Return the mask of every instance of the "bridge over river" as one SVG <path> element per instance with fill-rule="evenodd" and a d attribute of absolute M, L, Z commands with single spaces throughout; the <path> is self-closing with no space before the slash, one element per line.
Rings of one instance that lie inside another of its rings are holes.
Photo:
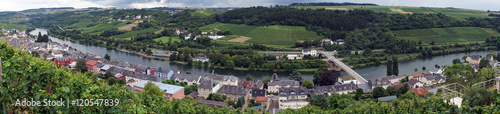
<path fill-rule="evenodd" d="M 353 77 L 357 79 L 359 85 L 360 84 L 364 84 L 368 82 L 365 78 L 360 75 L 348 66 L 342 62 L 338 59 L 333 56 L 335 53 L 336 55 L 336 51 L 332 52 L 322 51 L 324 52 L 320 52 L 327 57 L 327 59 L 323 59 L 328 62 L 332 62 L 336 64 L 335 65 L 339 67 L 345 71 L 348 75 Z"/>

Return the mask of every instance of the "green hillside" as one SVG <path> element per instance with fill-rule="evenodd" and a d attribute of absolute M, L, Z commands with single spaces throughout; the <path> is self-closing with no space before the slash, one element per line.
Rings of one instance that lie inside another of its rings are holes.
<path fill-rule="evenodd" d="M 20 32 L 26 30 L 27 28 L 27 26 L 25 25 L 14 24 L 6 23 L 0 23 L 0 29 L 16 29 Z"/>
<path fill-rule="evenodd" d="M 484 11 L 476 10 L 465 9 L 449 8 L 428 8 L 412 7 L 392 6 L 299 6 L 296 8 L 308 9 L 306 8 L 316 9 L 323 8 L 329 10 L 350 10 L 359 9 L 372 10 L 376 12 L 397 13 L 440 13 L 461 19 L 463 19 L 471 17 L 489 17 L 488 12 Z"/>
<path fill-rule="evenodd" d="M 427 43 L 434 41 L 438 43 L 447 42 L 457 42 L 478 41 L 484 41 L 486 38 L 500 34 L 490 29 L 475 27 L 451 27 L 449 28 L 435 28 L 423 29 L 403 30 L 393 31 L 393 32 L 397 37 L 398 38 L 412 40 L 416 41 L 421 40 Z"/>
<path fill-rule="evenodd" d="M 200 28 L 200 30 L 209 32 L 213 32 L 214 28 L 219 30 L 226 31 L 231 31 L 233 34 L 252 38 L 244 42 L 248 42 L 272 45 L 293 45 L 295 42 L 303 40 L 315 40 L 321 38 L 314 32 L 305 30 L 305 27 L 295 26 L 275 26 L 263 27 L 259 27 L 244 25 L 233 24 L 217 23 L 213 23 L 215 24 L 208 25 Z"/>

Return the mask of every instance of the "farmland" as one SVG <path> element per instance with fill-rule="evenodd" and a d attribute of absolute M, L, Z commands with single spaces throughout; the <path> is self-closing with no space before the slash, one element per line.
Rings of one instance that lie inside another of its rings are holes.
<path fill-rule="evenodd" d="M 110 37 L 117 38 L 126 39 L 130 39 L 131 37 L 136 35 L 140 33 L 151 32 L 155 32 L 161 29 L 153 28 L 149 28 L 147 29 L 136 31 L 129 31 L 123 34 L 112 36 Z"/>
<path fill-rule="evenodd" d="M 488 17 L 488 12 L 484 11 L 476 10 L 463 9 L 451 8 L 427 8 L 413 7 L 393 6 L 298 6 L 295 8 L 300 8 L 305 9 L 309 8 L 314 9 L 318 9 L 323 8 L 333 10 L 339 9 L 342 10 L 342 9 L 347 10 L 361 9 L 370 10 L 377 12 L 396 13 L 440 13 L 453 17 L 460 19 L 463 19 L 471 17 L 482 17 L 480 18 Z"/>
<path fill-rule="evenodd" d="M 180 42 L 181 42 L 181 39 L 177 38 L 173 38 L 165 36 L 162 37 L 154 39 L 154 41 L 160 42 L 159 41 L 166 43 L 167 43 L 170 38 L 172 41 L 173 42 L 177 42 L 175 41 Z"/>
<path fill-rule="evenodd" d="M 244 25 L 232 24 L 216 23 L 213 24 L 209 25 L 199 28 L 203 31 L 213 32 L 215 27 L 216 30 L 229 31 L 234 34 L 237 35 L 249 37 L 251 39 L 245 38 L 247 42 L 272 45 L 293 45 L 296 41 L 307 40 L 315 40 L 321 38 L 314 32 L 305 30 L 305 27 L 291 26 L 279 26 L 259 27 Z"/>
<path fill-rule="evenodd" d="M 496 36 L 499 34 L 498 33 L 490 29 L 481 28 L 477 27 L 452 27 L 448 28 L 437 28 L 421 29 L 405 30 L 393 31 L 393 32 L 397 37 L 398 38 L 412 40 L 416 41 L 421 40 L 427 43 L 434 41 L 438 43 L 449 42 L 458 42 L 479 41 L 483 41 L 487 38 L 492 36 Z"/>
<path fill-rule="evenodd" d="M 0 23 L 0 29 L 16 29 L 20 32 L 26 30 L 27 28 L 27 26 L 25 25 L 12 24 L 6 23 Z"/>

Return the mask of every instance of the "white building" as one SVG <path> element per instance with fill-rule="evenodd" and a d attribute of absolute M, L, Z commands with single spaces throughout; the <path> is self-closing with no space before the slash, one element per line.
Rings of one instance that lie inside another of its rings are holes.
<path fill-rule="evenodd" d="M 315 49 L 303 49 L 302 52 L 303 55 L 307 55 L 316 56 L 318 55 L 318 51 Z"/>

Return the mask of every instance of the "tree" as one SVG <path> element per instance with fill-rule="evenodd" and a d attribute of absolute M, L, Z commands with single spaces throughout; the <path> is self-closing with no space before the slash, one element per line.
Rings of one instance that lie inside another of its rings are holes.
<path fill-rule="evenodd" d="M 246 75 L 246 80 L 253 81 L 254 80 L 253 76 L 252 76 L 249 74 Z"/>
<path fill-rule="evenodd" d="M 363 94 L 363 89 L 362 88 L 358 88 L 356 89 L 355 100 L 357 100 L 361 99 L 361 98 Z"/>
<path fill-rule="evenodd" d="M 422 68 L 422 71 L 425 71 L 426 69 L 426 67 L 424 65 Z"/>
<path fill-rule="evenodd" d="M 269 81 L 270 83 L 270 77 L 268 77 L 262 80 L 263 84 L 264 82 L 264 87 L 263 88 L 267 89 L 267 85 Z"/>
<path fill-rule="evenodd" d="M 314 86 L 312 82 L 307 79 L 306 78 L 302 84 L 303 87 L 309 88 L 313 88 Z"/>
<path fill-rule="evenodd" d="M 393 57 L 393 67 L 392 71 L 393 75 L 394 75 L 398 76 L 399 74 L 399 68 L 398 64 L 397 57 Z"/>
<path fill-rule="evenodd" d="M 150 55 L 154 54 L 152 53 L 151 49 L 147 49 L 145 53 L 145 54 Z"/>
<path fill-rule="evenodd" d="M 387 72 L 387 76 L 389 76 L 393 74 L 393 64 L 392 59 L 388 58 L 387 61 L 387 65 L 386 63 L 387 67 L 387 71 L 385 72 Z"/>
<path fill-rule="evenodd" d="M 110 55 L 106 54 L 105 54 L 104 58 L 109 61 L 110 59 Z"/>
<path fill-rule="evenodd" d="M 319 69 L 315 71 L 314 76 L 313 83 L 317 85 L 319 85 L 321 78 L 322 75 L 324 71 L 323 69 Z"/>
<path fill-rule="evenodd" d="M 410 90 L 410 88 L 408 84 L 404 84 L 403 86 L 398 89 L 397 95 L 398 97 L 403 94 L 404 94 Z"/>
<path fill-rule="evenodd" d="M 288 79 L 298 81 L 301 85 L 303 80 L 304 80 L 301 75 L 299 71 L 295 69 L 290 75 L 291 77 Z"/>
<path fill-rule="evenodd" d="M 148 94 L 148 95 L 161 96 L 164 94 L 164 91 L 163 91 L 157 86 L 153 83 L 152 82 L 148 82 L 148 84 L 147 82 L 144 88 L 144 92 Z"/>
<path fill-rule="evenodd" d="M 176 56 L 177 58 L 177 53 L 172 53 L 174 54 L 171 54 L 169 58 L 171 62 L 172 61 L 173 61 L 177 59 Z"/>
<path fill-rule="evenodd" d="M 114 77 L 111 73 L 112 72 L 107 72 L 104 74 L 104 78 L 103 79 L 115 78 Z"/>
<path fill-rule="evenodd" d="M 386 89 L 387 94 L 390 95 L 396 95 L 397 94 L 397 90 L 395 86 L 388 86 Z"/>
<path fill-rule="evenodd" d="M 243 96 L 239 97 L 239 98 L 236 104 L 235 108 L 240 108 L 245 104 L 245 100 L 244 96 Z"/>
<path fill-rule="evenodd" d="M 490 60 L 483 57 L 480 61 L 479 65 L 479 69 L 486 67 L 491 67 L 489 63 L 490 61 Z"/>
<path fill-rule="evenodd" d="M 235 102 L 234 101 L 230 99 L 227 99 L 223 102 L 228 103 L 229 106 L 233 106 L 234 107 L 235 106 Z"/>
<path fill-rule="evenodd" d="M 435 64 L 435 68 L 439 68 L 441 67 L 437 64 Z"/>
<path fill-rule="evenodd" d="M 374 98 L 383 97 L 385 94 L 386 93 L 384 88 L 380 86 L 378 86 L 374 88 L 372 94 L 372 95 Z"/>
<path fill-rule="evenodd" d="M 452 62 L 454 63 L 452 64 L 460 64 L 461 62 L 459 58 L 455 58 Z"/>
<path fill-rule="evenodd" d="M 193 65 L 193 60 L 190 58 L 188 58 L 187 63 L 189 65 Z"/>
<path fill-rule="evenodd" d="M 325 86 L 328 85 L 334 85 L 337 81 L 338 83 L 338 77 L 340 76 L 340 72 L 330 71 L 326 71 L 321 75 L 321 79 L 317 85 Z"/>
<path fill-rule="evenodd" d="M 82 58 L 80 58 L 76 60 L 77 64 L 76 62 L 75 70 L 79 72 L 83 73 L 87 71 L 88 71 L 88 66 L 87 68 L 86 63 L 84 59 Z"/>
<path fill-rule="evenodd" d="M 189 71 L 186 71 L 185 74 L 193 74 Z"/>
<path fill-rule="evenodd" d="M 184 94 L 187 95 L 197 90 L 198 89 L 198 85 L 196 84 L 192 84 L 194 85 L 190 85 L 186 86 L 184 90 Z"/>
<path fill-rule="evenodd" d="M 312 98 L 308 99 L 310 100 L 310 104 L 316 106 L 321 107 L 323 109 L 327 109 L 328 107 L 328 103 L 325 95 L 321 94 L 316 94 L 318 95 L 312 95 Z"/>

